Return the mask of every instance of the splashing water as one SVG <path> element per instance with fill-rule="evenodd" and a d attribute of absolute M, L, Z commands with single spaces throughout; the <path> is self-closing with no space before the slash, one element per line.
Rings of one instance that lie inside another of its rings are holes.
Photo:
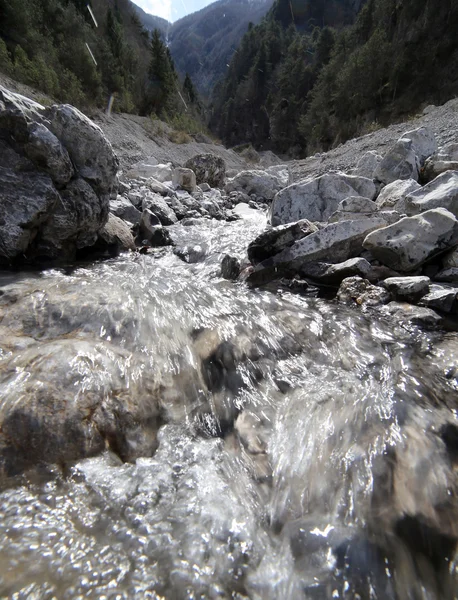
<path fill-rule="evenodd" d="M 149 256 L 132 255 L 71 270 L 3 277 L 0 300 L 0 413 L 4 438 L 29 407 L 51 406 L 40 424 L 53 423 L 47 441 L 35 436 L 32 456 L 15 439 L 16 455 L 2 454 L 6 473 L 0 495 L 0 595 L 13 598 L 291 599 L 302 598 L 452 599 L 457 596 L 455 541 L 458 535 L 456 466 L 458 454 L 456 355 L 456 334 L 426 333 L 323 300 L 255 290 L 219 278 L 220 257 L 226 252 L 242 257 L 248 241 L 265 225 L 262 221 L 247 220 L 230 224 L 211 222 L 170 228 L 175 241 L 194 262 L 184 263 L 170 248 Z M 63 405 L 81 417 L 60 431 L 59 408 Z"/>

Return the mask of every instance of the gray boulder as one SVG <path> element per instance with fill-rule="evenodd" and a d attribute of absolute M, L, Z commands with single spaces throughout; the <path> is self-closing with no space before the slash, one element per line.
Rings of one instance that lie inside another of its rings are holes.
<path fill-rule="evenodd" d="M 421 166 L 425 163 L 425 160 L 436 152 L 438 148 L 435 136 L 432 130 L 427 127 L 422 127 L 409 131 L 402 135 L 402 138 L 411 140 L 413 148 Z"/>
<path fill-rule="evenodd" d="M 418 214 L 427 210 L 443 207 L 458 217 L 458 171 L 447 171 L 439 176 L 423 187 L 408 194 L 405 199 L 406 214 L 411 215 Z"/>
<path fill-rule="evenodd" d="M 274 173 L 270 173 L 262 170 L 247 170 L 239 173 L 234 177 L 227 181 L 225 188 L 227 195 L 235 191 L 242 192 L 248 195 L 255 194 L 267 200 L 272 200 L 277 192 L 283 188 L 283 178 Z"/>
<path fill-rule="evenodd" d="M 429 292 L 430 280 L 428 277 L 422 276 L 413 276 L 411 277 L 391 277 L 384 280 L 381 285 L 391 293 L 395 299 L 402 301 L 413 302 L 417 302 L 420 298 L 424 296 Z"/>
<path fill-rule="evenodd" d="M 213 154 L 208 153 L 206 154 L 199 154 L 189 159 L 184 166 L 194 172 L 196 177 L 196 183 L 199 185 L 206 182 L 210 187 L 218 188 L 224 186 L 226 175 L 226 165 L 224 159 Z"/>
<path fill-rule="evenodd" d="M 99 240 L 103 241 L 113 254 L 117 254 L 121 251 L 131 250 L 135 252 L 136 248 L 135 242 L 130 228 L 127 223 L 118 217 L 112 214 L 109 214 L 107 223 L 99 230 Z"/>
<path fill-rule="evenodd" d="M 111 213 L 120 218 L 133 224 L 136 224 L 140 222 L 142 213 L 127 199 L 122 196 L 118 195 L 115 200 L 110 200 L 110 213 Z"/>
<path fill-rule="evenodd" d="M 221 277 L 228 280 L 236 280 L 240 274 L 241 268 L 240 261 L 235 257 L 227 254 L 222 258 L 221 269 Z"/>
<path fill-rule="evenodd" d="M 125 173 L 125 177 L 130 179 L 147 178 L 153 178 L 158 181 L 163 183 L 172 180 L 173 169 L 171 163 L 163 164 L 153 164 L 153 159 L 148 159 L 148 161 L 138 163 L 134 165 Z"/>
<path fill-rule="evenodd" d="M 277 268 L 281 266 L 291 266 L 297 269 L 307 263 L 325 261 L 332 263 L 339 263 L 356 256 L 361 252 L 363 241 L 369 233 L 376 229 L 384 226 L 384 220 L 375 217 L 356 221 L 347 221 L 331 224 L 317 231 L 298 241 L 278 254 L 264 261 L 257 266 L 257 270 L 268 268 Z"/>
<path fill-rule="evenodd" d="M 374 175 L 375 179 L 385 184 L 389 184 L 397 180 L 413 179 L 418 182 L 420 164 L 413 145 L 412 140 L 405 138 L 400 138 L 387 153 L 375 171 Z"/>
<path fill-rule="evenodd" d="M 175 168 L 173 172 L 172 183 L 175 188 L 181 189 L 186 191 L 192 193 L 196 191 L 196 175 L 191 169 L 178 167 L 180 168 Z"/>
<path fill-rule="evenodd" d="M 354 276 L 343 280 L 337 293 L 337 297 L 339 301 L 347 303 L 355 304 L 362 306 L 377 306 L 388 303 L 391 299 L 390 293 L 386 290 L 380 287 L 371 284 L 368 280 L 358 276 Z"/>
<path fill-rule="evenodd" d="M 152 246 L 164 246 L 173 245 L 173 243 L 169 231 L 162 227 L 158 217 L 150 209 L 143 209 L 142 218 L 140 224 L 140 228 L 138 242 L 140 244 L 146 243 Z"/>
<path fill-rule="evenodd" d="M 422 175 L 423 179 L 428 182 L 434 179 L 440 174 L 450 170 L 458 171 L 458 143 L 451 142 L 442 147 L 433 155 L 428 158 L 425 163 Z"/>
<path fill-rule="evenodd" d="M 407 179 L 405 180 L 397 180 L 385 186 L 381 191 L 376 200 L 376 205 L 379 210 L 386 209 L 392 209 L 405 214 L 405 199 L 408 194 L 421 188 L 420 184 L 416 181 L 412 179 Z"/>
<path fill-rule="evenodd" d="M 382 158 L 377 152 L 373 151 L 367 151 L 358 161 L 356 167 L 351 173 L 355 175 L 372 179 L 374 178 L 375 171 L 382 160 Z"/>
<path fill-rule="evenodd" d="M 171 225 L 177 222 L 178 218 L 162 196 L 152 193 L 147 193 L 142 200 L 142 210 L 148 209 L 154 213 L 159 218 L 161 225 Z"/>
<path fill-rule="evenodd" d="M 421 298 L 419 305 L 446 313 L 457 314 L 458 312 L 458 288 L 444 288 L 440 286 L 434 285 L 429 293 Z"/>
<path fill-rule="evenodd" d="M 374 231 L 367 236 L 363 245 L 365 249 L 369 250 L 374 257 L 391 268 L 403 272 L 413 271 L 433 256 L 454 246 L 458 243 L 458 222 L 454 215 L 445 209 L 439 208 L 430 210 L 413 217 L 405 217 L 393 225 Z"/>
<path fill-rule="evenodd" d="M 77 109 L 69 105 L 55 105 L 47 110 L 46 116 L 49 121 L 48 128 L 60 141 L 67 151 L 79 175 L 91 184 L 96 193 L 103 195 L 110 193 L 116 187 L 116 176 L 119 166 L 118 159 L 114 153 L 111 145 L 101 129 L 93 122 Z"/>
<path fill-rule="evenodd" d="M 172 195 L 174 191 L 170 187 L 156 179 L 151 177 L 144 182 L 149 191 L 163 196 Z"/>
<path fill-rule="evenodd" d="M 300 268 L 299 273 L 302 276 L 311 278 L 326 284 L 334 284 L 339 283 L 343 280 L 350 277 L 357 276 L 367 278 L 371 272 L 372 268 L 370 264 L 366 259 L 358 257 L 359 258 L 353 258 L 338 264 L 320 263 L 307 263 Z"/>
<path fill-rule="evenodd" d="M 76 250 L 96 243 L 98 231 L 106 224 L 109 210 L 109 196 L 117 187 L 117 174 L 118 162 L 110 144 L 100 129 L 79 111 L 68 105 L 56 105 L 50 108 L 45 108 L 21 96 L 11 93 L 0 86 L 0 128 L 2 132 L 0 143 L 0 261 L 7 263 L 13 260 L 33 260 L 38 258 L 73 259 Z"/>
<path fill-rule="evenodd" d="M 458 267 L 450 267 L 452 268 L 443 269 L 435 274 L 434 279 L 436 281 L 447 283 L 458 283 Z"/>
<path fill-rule="evenodd" d="M 341 201 L 349 197 L 360 196 L 370 199 L 374 198 L 376 194 L 375 184 L 370 179 L 337 173 L 329 173 L 315 179 L 293 184 L 282 190 L 276 195 L 272 204 L 270 214 L 270 219 L 273 226 L 279 225 L 304 219 L 312 221 L 325 221 L 336 211 Z"/>
<path fill-rule="evenodd" d="M 268 229 L 257 236 L 248 246 L 247 252 L 250 262 L 255 265 L 281 252 L 292 245 L 297 241 L 319 230 L 318 228 L 307 220 L 303 220 L 295 223 L 279 226 Z"/>
<path fill-rule="evenodd" d="M 441 325 L 443 320 L 441 316 L 433 310 L 423 307 L 413 305 L 408 303 L 393 301 L 380 308 L 380 313 L 390 318 L 390 320 L 405 326 L 421 327 L 427 329 L 434 329 Z"/>

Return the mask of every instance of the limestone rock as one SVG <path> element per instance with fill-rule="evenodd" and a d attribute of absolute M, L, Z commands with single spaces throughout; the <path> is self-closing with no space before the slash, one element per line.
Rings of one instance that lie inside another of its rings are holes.
<path fill-rule="evenodd" d="M 277 192 L 282 189 L 282 178 L 273 173 L 271 173 L 261 170 L 247 170 L 239 173 L 233 178 L 228 180 L 225 187 L 226 194 L 229 194 L 234 191 L 244 192 L 249 195 L 254 194 L 268 200 L 272 200 Z"/>
<path fill-rule="evenodd" d="M 458 171 L 458 143 L 451 142 L 442 147 L 433 155 L 426 160 L 422 174 L 423 179 L 428 182 L 432 180 L 441 174 L 449 170 Z"/>
<path fill-rule="evenodd" d="M 419 160 L 420 165 L 423 165 L 426 159 L 432 155 L 437 151 L 437 143 L 433 131 L 427 127 L 421 127 L 414 130 L 409 131 L 403 134 L 402 138 L 411 140 L 413 148 Z"/>
<path fill-rule="evenodd" d="M 74 174 L 74 169 L 68 153 L 55 135 L 40 123 L 32 123 L 28 128 L 29 135 L 28 140 L 24 147 L 25 154 L 32 160 L 39 169 L 49 174 L 56 185 L 62 186 L 68 183 Z"/>
<path fill-rule="evenodd" d="M 387 153 L 375 171 L 375 179 L 385 184 L 388 184 L 400 179 L 402 180 L 411 179 L 418 181 L 420 164 L 411 140 L 406 138 L 400 138 Z"/>
<path fill-rule="evenodd" d="M 376 205 L 378 209 L 393 209 L 401 213 L 405 213 L 405 199 L 407 195 L 421 188 L 420 184 L 416 181 L 412 179 L 408 179 L 404 180 L 397 180 L 390 183 L 382 189 L 376 200 Z"/>
<path fill-rule="evenodd" d="M 458 222 L 454 215 L 445 209 L 439 208 L 430 210 L 413 217 L 405 217 L 393 225 L 380 229 L 369 234 L 364 241 L 363 247 L 370 251 L 374 257 L 391 268 L 403 272 L 413 271 L 433 256 L 456 245 L 458 241 Z"/>
<path fill-rule="evenodd" d="M 374 198 L 376 194 L 376 188 L 374 182 L 366 178 L 336 173 L 329 173 L 315 179 L 293 184 L 279 192 L 275 197 L 271 207 L 270 218 L 273 226 L 305 219 L 312 221 L 325 221 L 337 210 L 339 203 L 349 197 L 360 196 L 370 199 Z"/>
<path fill-rule="evenodd" d="M 387 303 L 392 299 L 388 291 L 380 287 L 372 285 L 369 281 L 358 276 L 354 276 L 343 280 L 337 293 L 337 297 L 339 301 L 347 303 L 355 303 L 359 305 L 372 306 L 376 306 Z"/>
<path fill-rule="evenodd" d="M 431 283 L 429 277 L 421 276 L 414 276 L 410 277 L 391 277 L 384 280 L 381 285 L 391 293 L 395 299 L 402 301 L 417 302 L 420 298 L 428 293 L 430 284 Z"/>
<path fill-rule="evenodd" d="M 107 223 L 99 230 L 99 236 L 112 250 L 116 254 L 121 251 L 130 250 L 136 251 L 135 241 L 130 228 L 125 221 L 110 213 Z"/>
<path fill-rule="evenodd" d="M 177 222 L 177 217 L 172 209 L 168 205 L 166 201 L 159 194 L 149 193 L 144 196 L 142 203 L 142 210 L 148 209 L 154 213 L 158 217 L 161 224 L 164 225 L 171 225 Z"/>
<path fill-rule="evenodd" d="M 382 160 L 382 158 L 377 152 L 373 151 L 367 151 L 358 161 L 356 167 L 352 173 L 355 175 L 372 179 L 374 178 L 375 171 Z"/>
<path fill-rule="evenodd" d="M 79 175 L 91 184 L 97 194 L 109 194 L 115 186 L 115 180 L 119 165 L 118 161 L 110 143 L 100 128 L 76 108 L 69 105 L 54 105 L 47 110 L 47 117 L 49 121 L 48 129 L 57 137 L 66 149 Z"/>
<path fill-rule="evenodd" d="M 406 213 L 409 215 L 417 214 L 428 210 L 442 207 L 448 210 L 456 216 L 458 216 L 458 171 L 448 171 L 443 173 L 427 184 L 423 187 L 411 192 L 406 196 L 405 201 Z"/>
<path fill-rule="evenodd" d="M 339 283 L 344 279 L 355 276 L 368 277 L 372 269 L 371 265 L 366 259 L 358 257 L 350 259 L 341 263 L 334 264 L 326 263 L 307 263 L 299 268 L 299 274 L 325 284 L 335 284 Z"/>
<path fill-rule="evenodd" d="M 296 241 L 318 230 L 316 226 L 306 220 L 302 220 L 295 223 L 279 226 L 268 229 L 257 236 L 248 246 L 248 257 L 251 263 L 255 265 L 272 256 L 276 255 L 292 245 Z"/>
<path fill-rule="evenodd" d="M 173 172 L 172 183 L 174 187 L 184 190 L 190 193 L 196 192 L 196 175 L 191 169 L 181 168 L 175 168 Z"/>
<path fill-rule="evenodd" d="M 118 196 L 115 200 L 110 200 L 110 213 L 111 213 L 120 218 L 133 224 L 136 224 L 140 222 L 142 213 L 127 199 L 122 196 Z"/>
<path fill-rule="evenodd" d="M 208 154 L 199 154 L 189 159 L 184 166 L 194 172 L 196 177 L 196 183 L 199 185 L 206 182 L 210 187 L 218 188 L 224 186 L 226 175 L 226 165 L 224 159 L 214 154 L 206 153 Z"/>

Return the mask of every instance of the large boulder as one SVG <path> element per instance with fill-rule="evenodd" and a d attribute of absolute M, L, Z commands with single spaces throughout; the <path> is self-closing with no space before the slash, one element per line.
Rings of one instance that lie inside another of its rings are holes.
<path fill-rule="evenodd" d="M 116 199 L 110 200 L 110 212 L 120 218 L 133 224 L 139 223 L 141 218 L 141 212 L 127 199 L 122 196 L 118 195 Z"/>
<path fill-rule="evenodd" d="M 401 138 L 392 146 L 376 169 L 374 175 L 375 179 L 385 184 L 389 184 L 397 180 L 413 179 L 418 182 L 420 164 L 413 145 L 412 140 L 405 138 Z"/>
<path fill-rule="evenodd" d="M 405 199 L 408 194 L 421 188 L 420 184 L 413 179 L 407 179 L 405 180 L 395 180 L 384 187 L 379 194 L 376 200 L 376 205 L 378 209 L 393 209 L 401 213 L 405 213 Z"/>
<path fill-rule="evenodd" d="M 136 249 L 135 241 L 130 228 L 127 223 L 120 218 L 112 214 L 110 214 L 107 222 L 98 233 L 99 237 L 99 247 L 106 244 L 106 246 L 112 254 L 117 254 L 122 251 L 130 250 L 135 251 Z"/>
<path fill-rule="evenodd" d="M 294 223 L 270 228 L 260 234 L 249 244 L 247 249 L 248 257 L 252 264 L 255 265 L 281 252 L 292 245 L 297 241 L 318 230 L 316 226 L 306 220 L 302 220 Z"/>
<path fill-rule="evenodd" d="M 312 180 L 293 184 L 282 190 L 276 195 L 272 204 L 270 214 L 271 223 L 274 226 L 305 219 L 312 221 L 323 221 L 328 219 L 337 209 L 341 201 L 349 197 L 360 196 L 372 200 L 376 194 L 375 184 L 370 179 L 337 173 L 329 173 Z"/>
<path fill-rule="evenodd" d="M 244 192 L 249 195 L 254 194 L 268 200 L 272 200 L 277 192 L 282 189 L 284 180 L 282 176 L 261 170 L 247 170 L 239 173 L 234 177 L 228 180 L 225 187 L 226 194 L 229 194 L 234 191 Z"/>
<path fill-rule="evenodd" d="M 331 263 L 339 263 L 356 256 L 361 252 L 363 241 L 369 233 L 385 225 L 384 220 L 375 217 L 362 220 L 333 223 L 301 239 L 278 254 L 264 261 L 257 266 L 255 270 L 261 270 L 267 268 L 277 268 L 284 265 L 297 270 L 306 263 L 325 261 Z"/>
<path fill-rule="evenodd" d="M 454 170 L 458 171 L 458 143 L 454 143 L 452 142 L 442 147 L 433 155 L 426 160 L 422 174 L 422 178 L 426 181 L 430 181 L 442 173 L 450 170 Z"/>
<path fill-rule="evenodd" d="M 185 163 L 185 167 L 192 170 L 195 174 L 197 184 L 206 183 L 215 188 L 223 187 L 225 182 L 226 174 L 226 165 L 224 159 L 213 154 L 208 153 L 206 154 L 199 154 L 191 158 Z"/>
<path fill-rule="evenodd" d="M 418 214 L 427 210 L 443 207 L 450 211 L 456 216 L 458 216 L 458 171 L 448 171 L 443 173 L 426 185 L 408 194 L 405 199 L 406 214 L 411 215 Z"/>
<path fill-rule="evenodd" d="M 109 194 L 116 185 L 116 177 L 119 166 L 118 160 L 113 151 L 110 143 L 99 126 L 98 126 L 76 108 L 69 105 L 54 105 L 47 111 L 46 115 L 49 120 L 48 128 L 60 141 L 67 151 L 79 176 L 88 181 L 98 195 Z"/>
<path fill-rule="evenodd" d="M 375 151 L 367 151 L 358 161 L 356 167 L 351 173 L 355 175 L 372 179 L 374 178 L 375 171 L 382 160 L 382 157 Z"/>
<path fill-rule="evenodd" d="M 365 249 L 369 250 L 374 257 L 391 268 L 403 272 L 409 272 L 415 270 L 430 258 L 458 244 L 458 222 L 454 215 L 445 209 L 437 208 L 412 217 L 405 217 L 393 225 L 371 232 L 366 238 L 363 245 Z"/>
<path fill-rule="evenodd" d="M 57 105 L 47 108 L 16 94 L 11 93 L 0 86 L 0 237 L 0 262 L 5 263 L 41 258 L 72 259 L 78 249 L 95 244 L 99 230 L 105 225 L 108 217 L 110 194 L 116 190 L 118 162 L 110 144 L 99 127 L 70 105 Z"/>
<path fill-rule="evenodd" d="M 415 152 L 419 160 L 421 167 L 425 162 L 425 160 L 436 152 L 438 148 L 435 136 L 432 130 L 427 127 L 421 127 L 414 130 L 409 131 L 403 134 L 402 138 L 411 140 Z"/>

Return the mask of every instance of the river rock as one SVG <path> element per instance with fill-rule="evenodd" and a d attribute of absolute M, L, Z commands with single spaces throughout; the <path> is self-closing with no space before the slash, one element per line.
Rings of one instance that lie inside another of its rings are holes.
<path fill-rule="evenodd" d="M 428 293 L 430 284 L 431 283 L 429 278 L 424 276 L 413 276 L 411 277 L 391 277 L 384 280 L 381 285 L 391 293 L 395 299 L 402 301 L 415 302 Z"/>
<path fill-rule="evenodd" d="M 49 120 L 48 128 L 60 141 L 66 149 L 79 175 L 90 183 L 97 194 L 109 194 L 116 185 L 116 176 L 119 166 L 118 160 L 110 143 L 100 128 L 76 108 L 69 105 L 55 105 L 48 109 L 46 115 Z"/>
<path fill-rule="evenodd" d="M 458 241 L 458 222 L 454 215 L 445 209 L 437 208 L 413 217 L 405 217 L 393 225 L 374 231 L 367 236 L 363 245 L 365 249 L 369 250 L 374 257 L 391 268 L 403 272 L 413 271 L 433 256 L 456 245 Z"/>
<path fill-rule="evenodd" d="M 356 167 L 351 173 L 355 175 L 372 179 L 374 178 L 375 171 L 382 160 L 382 157 L 375 151 L 367 151 L 358 161 Z"/>
<path fill-rule="evenodd" d="M 401 213 L 405 213 L 405 199 L 408 194 L 421 188 L 420 184 L 413 179 L 408 179 L 404 180 L 397 180 L 390 183 L 382 189 L 376 200 L 376 205 L 379 210 L 384 209 L 393 209 Z"/>
<path fill-rule="evenodd" d="M 456 216 L 458 216 L 458 171 L 448 171 L 443 173 L 426 185 L 408 194 L 405 199 L 406 214 L 411 215 L 418 214 L 427 210 L 442 207 L 448 210 Z"/>
<path fill-rule="evenodd" d="M 375 179 L 385 184 L 388 184 L 400 179 L 402 180 L 411 179 L 418 181 L 419 175 L 419 160 L 415 152 L 413 145 L 412 140 L 405 138 L 400 138 L 387 153 L 377 168 L 374 175 Z"/>
<path fill-rule="evenodd" d="M 388 316 L 390 320 L 394 320 L 396 323 L 413 326 L 418 326 L 427 329 L 435 329 L 441 325 L 443 320 L 441 316 L 438 313 L 431 309 L 402 302 L 392 301 L 379 309 L 381 314 Z"/>
<path fill-rule="evenodd" d="M 142 213 L 127 199 L 122 196 L 118 195 L 115 200 L 110 200 L 110 213 L 111 213 L 120 218 L 133 224 L 136 224 L 140 222 Z"/>
<path fill-rule="evenodd" d="M 443 288 L 440 286 L 434 285 L 429 293 L 423 296 L 419 302 L 419 305 L 446 313 L 458 314 L 458 288 Z"/>
<path fill-rule="evenodd" d="M 371 284 L 368 280 L 358 276 L 354 276 L 343 280 L 337 293 L 337 297 L 339 301 L 347 303 L 355 303 L 359 305 L 372 306 L 376 306 L 388 303 L 391 299 L 390 293 L 386 290 L 378 286 Z"/>
<path fill-rule="evenodd" d="M 353 258 L 338 264 L 320 263 L 307 263 L 301 267 L 299 271 L 300 275 L 311 278 L 326 284 L 334 284 L 339 283 L 343 280 L 350 277 L 357 276 L 367 278 L 372 269 L 371 265 L 365 258 Z"/>
<path fill-rule="evenodd" d="M 241 268 L 240 261 L 235 257 L 227 254 L 222 258 L 221 269 L 221 277 L 228 280 L 236 280 L 240 274 Z"/>
<path fill-rule="evenodd" d="M 130 228 L 127 223 L 120 218 L 112 214 L 109 214 L 107 223 L 98 231 L 99 238 L 105 243 L 112 254 L 117 254 L 121 251 L 130 250 L 135 251 L 136 249 L 135 241 Z"/>
<path fill-rule="evenodd" d="M 225 188 L 226 193 L 229 194 L 234 191 L 242 192 L 248 195 L 255 194 L 267 200 L 272 200 L 277 192 L 282 188 L 282 178 L 273 173 L 269 173 L 261 170 L 249 170 L 242 171 L 232 178 L 227 181 Z"/>
<path fill-rule="evenodd" d="M 275 255 L 289 247 L 296 241 L 319 230 L 317 227 L 305 219 L 295 223 L 273 227 L 263 232 L 248 245 L 247 251 L 250 262 L 255 265 L 270 257 Z"/>
<path fill-rule="evenodd" d="M 170 187 L 156 179 L 151 177 L 144 181 L 146 188 L 143 188 L 154 193 L 159 194 L 163 196 L 173 195 L 173 191 Z M 140 188 L 140 192 L 143 196 L 142 187 Z"/>
<path fill-rule="evenodd" d="M 275 268 L 288 265 L 299 268 L 305 263 L 325 261 L 332 263 L 339 263 L 358 255 L 362 249 L 362 243 L 369 232 L 384 226 L 384 221 L 376 217 L 355 221 L 347 221 L 330 224 L 298 241 L 278 254 L 264 261 L 257 266 L 257 270 L 268 268 Z"/>
<path fill-rule="evenodd" d="M 108 218 L 110 194 L 116 190 L 118 162 L 110 144 L 99 127 L 93 123 L 75 108 L 68 105 L 55 105 L 50 108 L 45 108 L 21 96 L 11 93 L 0 86 L 0 126 L 2 133 L 0 143 L 0 213 L 2 217 L 0 228 L 0 256 L 3 263 L 13 260 L 60 259 L 70 259 L 74 257 L 76 250 L 95 243 L 98 231 L 103 227 Z"/>
<path fill-rule="evenodd" d="M 374 198 L 376 194 L 375 184 L 367 178 L 359 177 L 336 173 L 329 173 L 315 179 L 293 184 L 279 192 L 275 197 L 271 207 L 270 216 L 271 223 L 274 226 L 304 219 L 312 221 L 325 221 L 336 211 L 341 201 L 349 197 L 360 196 L 370 199 Z"/>
<path fill-rule="evenodd" d="M 191 169 L 179 167 L 174 169 L 173 174 L 172 181 L 173 187 L 184 190 L 190 193 L 196 192 L 196 175 Z"/>
<path fill-rule="evenodd" d="M 431 156 L 426 160 L 422 174 L 422 178 L 427 182 L 431 181 L 439 175 L 449 170 L 458 171 L 458 143 L 452 142 L 440 148 L 438 152 Z"/>
<path fill-rule="evenodd" d="M 458 283 L 458 267 L 450 267 L 452 268 L 443 269 L 438 272 L 434 275 L 434 280 L 437 281 L 447 283 Z"/>
<path fill-rule="evenodd" d="M 194 172 L 196 177 L 196 183 L 199 185 L 206 182 L 210 187 L 217 188 L 224 186 L 226 175 L 226 165 L 224 159 L 213 154 L 208 153 L 206 154 L 198 154 L 188 160 L 184 166 Z"/>
<path fill-rule="evenodd" d="M 174 212 L 169 206 L 163 197 L 157 194 L 151 193 L 147 193 L 142 200 L 142 210 L 144 211 L 147 209 L 153 212 L 159 219 L 162 225 L 172 225 L 178 221 L 177 217 Z"/>

